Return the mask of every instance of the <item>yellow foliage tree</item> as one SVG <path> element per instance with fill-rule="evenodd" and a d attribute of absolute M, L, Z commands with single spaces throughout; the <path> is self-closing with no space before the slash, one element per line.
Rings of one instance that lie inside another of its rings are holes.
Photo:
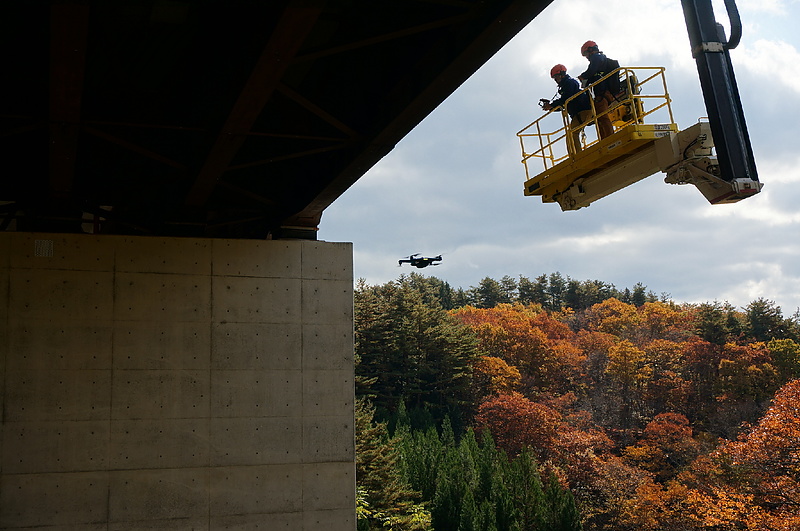
<path fill-rule="evenodd" d="M 504 360 L 498 357 L 490 356 L 482 356 L 476 363 L 474 368 L 473 379 L 476 390 L 476 396 L 483 397 L 501 394 L 510 394 L 516 390 L 520 385 L 521 377 L 519 370 L 514 366 L 510 365 Z"/>

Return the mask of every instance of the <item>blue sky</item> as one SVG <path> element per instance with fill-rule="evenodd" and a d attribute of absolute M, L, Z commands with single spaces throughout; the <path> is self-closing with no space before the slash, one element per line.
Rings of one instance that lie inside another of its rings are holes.
<path fill-rule="evenodd" d="M 590 0 L 556 0 L 419 125 L 384 158 L 323 213 L 319 240 L 354 242 L 354 275 L 372 284 L 385 283 L 413 270 L 396 266 L 399 258 L 414 253 L 445 255 L 442 266 L 415 271 L 441 278 L 455 287 L 474 287 L 486 276 L 500 280 L 504 275 L 533 277 L 557 271 L 576 280 L 604 280 L 622 288 L 641 282 L 657 294 L 666 293 L 679 302 L 727 301 L 741 308 L 759 296 L 775 301 L 787 317 L 800 307 L 800 154 L 797 146 L 800 129 L 800 88 L 795 71 L 800 63 L 800 0 L 742 0 L 738 2 L 744 29 L 741 44 L 731 53 L 763 191 L 755 197 L 730 205 L 712 205 L 692 186 L 668 185 L 659 173 L 577 211 L 562 212 L 557 205 L 522 195 L 524 172 L 516 132 L 539 116 L 538 99 L 552 97 L 556 88 L 548 73 L 552 64 L 563 63 L 574 76 L 587 67 L 579 48 L 586 39 L 596 40 L 604 52 L 626 66 L 665 66 L 675 119 L 681 129 L 689 127 L 706 113 L 679 0 L 607 0 L 602 11 Z M 722 1 L 713 1 L 718 22 L 729 26 Z"/>

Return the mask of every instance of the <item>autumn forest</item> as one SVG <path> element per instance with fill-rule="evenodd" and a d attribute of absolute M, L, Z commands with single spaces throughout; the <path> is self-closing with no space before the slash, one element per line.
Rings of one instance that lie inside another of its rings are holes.
<path fill-rule="evenodd" d="M 578 281 L 555 273 L 534 278 L 485 279 L 466 291 L 435 278 L 412 274 L 378 286 L 359 281 L 355 287 L 357 516 L 359 530 L 439 531 L 654 530 L 800 530 L 800 355 L 800 312 L 787 316 L 770 300 L 758 299 L 739 309 L 725 302 L 681 303 L 651 292 L 641 284 L 621 290 L 603 281 Z"/>

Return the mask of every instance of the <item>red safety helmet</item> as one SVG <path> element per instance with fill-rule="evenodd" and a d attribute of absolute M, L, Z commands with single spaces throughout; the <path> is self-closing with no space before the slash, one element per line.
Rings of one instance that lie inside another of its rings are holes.
<path fill-rule="evenodd" d="M 553 78 L 558 74 L 562 74 L 562 75 L 567 73 L 567 71 L 566 67 L 562 64 L 557 64 L 551 68 L 550 74 L 551 78 Z"/>
<path fill-rule="evenodd" d="M 593 50 L 597 50 L 598 46 L 596 42 L 591 40 L 588 40 L 582 45 L 581 50 L 581 54 L 582 56 L 586 56 L 587 52 Z"/>

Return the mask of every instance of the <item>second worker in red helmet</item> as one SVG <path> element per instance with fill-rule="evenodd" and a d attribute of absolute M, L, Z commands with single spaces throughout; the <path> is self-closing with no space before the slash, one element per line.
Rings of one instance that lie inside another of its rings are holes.
<path fill-rule="evenodd" d="M 613 63 L 619 66 L 616 61 L 610 60 L 600 51 L 595 41 L 589 40 L 584 43 L 581 48 L 581 53 L 590 62 L 587 70 L 578 76 L 583 86 L 597 82 L 612 70 Z M 609 116 L 603 113 L 607 111 L 610 103 L 614 101 L 615 97 L 611 90 L 611 79 L 607 78 L 593 87 L 595 112 L 598 116 L 597 121 L 600 138 L 605 138 L 613 134 L 614 130 Z"/>

